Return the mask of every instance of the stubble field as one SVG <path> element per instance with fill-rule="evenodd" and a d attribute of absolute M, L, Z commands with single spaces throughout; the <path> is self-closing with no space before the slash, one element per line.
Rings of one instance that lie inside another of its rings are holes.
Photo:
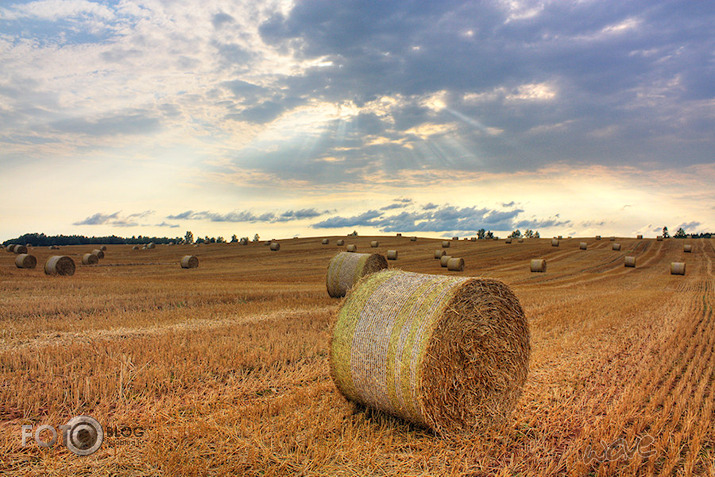
<path fill-rule="evenodd" d="M 99 265 L 81 266 L 81 255 L 95 247 L 63 247 L 59 252 L 73 257 L 78 267 L 73 277 L 47 277 L 41 269 L 47 257 L 59 251 L 34 248 L 39 264 L 35 270 L 16 270 L 12 253 L 0 252 L 0 475 L 125 475 L 129 476 L 298 475 L 715 475 L 715 430 L 714 423 L 715 335 L 713 262 L 715 240 L 665 240 L 618 238 L 622 251 L 612 251 L 609 239 L 564 239 L 556 249 L 549 240 L 452 242 L 448 253 L 465 258 L 465 272 L 448 272 L 432 257 L 439 240 L 392 237 L 345 238 L 362 252 L 399 249 L 399 259 L 389 266 L 417 272 L 498 278 L 513 288 L 524 309 L 530 326 L 532 349 L 529 379 L 508 425 L 470 437 L 441 437 L 388 416 L 355 407 L 339 395 L 330 378 L 328 356 L 331 325 L 340 302 L 327 296 L 324 277 L 330 257 L 343 249 L 332 236 L 327 246 L 318 238 L 282 240 L 278 253 L 263 245 L 158 246 L 153 250 L 132 250 L 130 245 L 110 245 Z M 107 437 L 98 453 L 80 458 L 63 447 L 20 446 L 22 424 L 58 426 L 79 414 L 94 416 L 107 428 L 131 429 L 132 435 Z M 199 269 L 181 270 L 178 260 L 187 253 L 199 256 Z M 531 258 L 547 258 L 547 274 L 529 272 Z M 670 276 L 670 261 L 686 261 L 686 276 Z M 623 267 L 624 255 L 637 256 L 637 269 Z M 683 242 L 693 243 L 693 253 L 683 253 Z M 370 240 L 380 240 L 380 248 L 370 249 Z M 578 250 L 580 241 L 588 242 L 588 250 Z"/>

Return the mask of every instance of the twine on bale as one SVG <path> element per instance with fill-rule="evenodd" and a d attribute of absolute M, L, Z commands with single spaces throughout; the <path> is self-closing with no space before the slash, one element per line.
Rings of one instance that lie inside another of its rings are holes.
<path fill-rule="evenodd" d="M 443 250 L 439 249 L 434 251 L 434 259 L 441 259 L 442 256 L 446 255 L 446 252 Z"/>
<path fill-rule="evenodd" d="M 505 421 L 511 413 L 520 395 L 527 376 L 530 350 L 528 325 L 518 299 L 505 284 L 491 279 L 439 276 L 387 270 L 363 278 L 346 299 L 338 313 L 330 351 L 331 374 L 338 390 L 348 399 L 432 429 L 442 434 L 473 432 Z"/>
<path fill-rule="evenodd" d="M 387 260 L 382 256 L 378 254 L 368 254 L 340 252 L 331 259 L 326 276 L 326 287 L 330 297 L 336 298 L 343 297 L 352 286 L 362 277 L 384 269 L 388 268 Z"/>
<path fill-rule="evenodd" d="M 37 264 L 37 259 L 33 255 L 27 254 L 19 254 L 15 259 L 15 264 L 17 268 L 26 269 L 34 269 Z"/>
<path fill-rule="evenodd" d="M 398 251 L 396 250 L 388 250 L 386 255 L 388 260 L 397 260 L 398 256 Z"/>
<path fill-rule="evenodd" d="M 447 269 L 450 271 L 460 271 L 460 272 L 464 270 L 464 260 L 461 258 L 450 258 L 447 263 Z"/>
<path fill-rule="evenodd" d="M 624 266 L 626 267 L 635 268 L 636 266 L 636 257 L 634 256 L 626 256 L 625 259 Z"/>
<path fill-rule="evenodd" d="M 98 264 L 99 260 L 98 256 L 92 253 L 87 253 L 83 255 L 82 260 L 82 264 L 85 265 L 91 265 Z"/>
<path fill-rule="evenodd" d="M 46 275 L 53 275 L 70 276 L 75 273 L 75 265 L 73 260 L 67 256 L 50 256 L 45 264 L 44 270 Z"/>
<path fill-rule="evenodd" d="M 443 255 L 440 259 L 440 263 L 441 267 L 446 268 L 448 264 L 449 260 L 453 257 L 447 255 Z"/>
<path fill-rule="evenodd" d="M 545 259 L 532 259 L 530 264 L 530 268 L 531 272 L 546 272 L 547 265 Z"/>
<path fill-rule="evenodd" d="M 187 255 L 182 258 L 180 262 L 181 266 L 181 268 L 187 269 L 198 268 L 199 264 L 199 261 L 197 257 L 192 255 Z"/>
<path fill-rule="evenodd" d="M 671 264 L 670 271 L 671 275 L 685 275 L 686 269 L 686 264 L 683 262 L 671 262 Z"/>

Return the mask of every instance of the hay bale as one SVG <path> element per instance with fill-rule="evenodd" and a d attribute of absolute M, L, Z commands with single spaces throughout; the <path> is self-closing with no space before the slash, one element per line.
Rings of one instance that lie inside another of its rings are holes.
<path fill-rule="evenodd" d="M 510 244 L 512 243 L 512 239 L 511 238 L 507 238 L 505 241 L 506 244 Z"/>
<path fill-rule="evenodd" d="M 398 256 L 398 251 L 396 250 L 388 250 L 386 255 L 388 260 L 397 260 Z"/>
<path fill-rule="evenodd" d="M 531 272 L 546 272 L 547 265 L 545 259 L 532 259 L 530 264 L 530 268 Z"/>
<path fill-rule="evenodd" d="M 372 249 L 373 248 L 377 248 L 379 246 L 379 242 L 377 241 L 371 241 L 370 245 Z"/>
<path fill-rule="evenodd" d="M 56 245 L 54 245 L 50 246 L 50 249 L 53 250 L 59 250 L 60 248 L 60 247 Z"/>
<path fill-rule="evenodd" d="M 585 242 L 580 242 L 579 248 L 582 250 L 587 250 L 587 243 Z"/>
<path fill-rule="evenodd" d="M 560 235 L 556 237 L 558 240 L 562 240 L 564 238 Z"/>
<path fill-rule="evenodd" d="M 331 375 L 339 391 L 348 399 L 446 434 L 474 431 L 507 421 L 520 395 L 528 373 L 530 342 L 528 324 L 518 300 L 509 287 L 497 280 L 465 277 L 451 277 L 387 270 L 366 277 L 355 288 L 344 302 L 338 313 L 330 349 Z"/>
<path fill-rule="evenodd" d="M 346 249 L 347 251 L 353 253 L 357 251 L 357 249 L 356 245 L 352 244 L 349 244 Z"/>
<path fill-rule="evenodd" d="M 673 275 L 685 275 L 686 269 L 686 264 L 683 262 L 672 262 L 671 265 L 670 270 L 670 274 Z"/>
<path fill-rule="evenodd" d="M 690 244 L 684 244 L 684 252 L 687 253 L 692 253 L 692 245 Z"/>
<path fill-rule="evenodd" d="M 329 239 L 325 238 L 321 241 L 322 245 L 328 245 L 329 243 Z"/>
<path fill-rule="evenodd" d="M 134 245 L 132 248 L 132 250 L 138 250 L 140 249 L 139 245 Z"/>
<path fill-rule="evenodd" d="M 441 243 L 442 248 L 449 248 L 451 244 L 449 241 L 442 241 L 442 245 Z"/>
<path fill-rule="evenodd" d="M 518 241 L 518 243 L 523 243 L 524 241 L 524 239 L 523 238 L 519 238 Z"/>
<path fill-rule="evenodd" d="M 600 240 L 603 238 L 599 235 L 596 235 L 595 238 L 595 240 Z"/>
<path fill-rule="evenodd" d="M 71 257 L 65 256 L 50 256 L 46 262 L 44 268 L 45 274 L 49 275 L 72 276 L 75 272 L 75 264 Z"/>
<path fill-rule="evenodd" d="M 616 237 L 614 236 L 612 236 L 608 239 L 611 241 L 615 241 L 616 239 Z"/>
<path fill-rule="evenodd" d="M 555 238 L 553 238 L 551 242 L 552 247 L 559 247 L 559 240 Z"/>
<path fill-rule="evenodd" d="M 107 250 L 107 246 L 106 245 L 102 245 L 100 248 L 100 250 L 105 251 Z"/>
<path fill-rule="evenodd" d="M 620 251 L 621 249 L 621 244 L 619 243 L 616 243 L 612 244 L 612 250 L 615 251 Z"/>
<path fill-rule="evenodd" d="M 12 249 L 14 246 L 14 244 L 9 244 L 5 246 L 4 247 L 7 253 L 12 253 Z"/>
<path fill-rule="evenodd" d="M 193 255 L 187 255 L 182 258 L 180 262 L 181 268 L 188 269 L 197 268 L 199 265 L 199 261 L 197 257 Z"/>
<path fill-rule="evenodd" d="M 384 269 L 388 268 L 387 260 L 382 256 L 378 254 L 368 254 L 340 252 L 331 259 L 326 276 L 326 286 L 329 296 L 335 298 L 343 297 L 353 286 L 362 277 Z"/>
<path fill-rule="evenodd" d="M 440 258 L 440 263 L 441 267 L 446 268 L 448 264 L 449 260 L 453 257 L 446 255 L 445 255 Z"/>
<path fill-rule="evenodd" d="M 450 258 L 447 263 L 447 269 L 450 271 L 460 271 L 460 272 L 464 270 L 464 260 L 461 258 Z"/>
<path fill-rule="evenodd" d="M 153 249 L 155 248 L 155 244 L 153 242 L 149 242 L 151 243 L 148 243 L 146 247 L 148 248 L 146 249 Z"/>
<path fill-rule="evenodd" d="M 470 240 L 471 241 L 475 242 L 477 239 L 476 237 L 471 237 Z"/>
<path fill-rule="evenodd" d="M 343 246 L 344 244 L 344 240 L 342 239 L 338 239 L 336 243 L 339 246 Z"/>
<path fill-rule="evenodd" d="M 442 256 L 446 255 L 446 253 L 444 250 L 440 249 L 434 251 L 434 259 L 441 259 Z"/>
<path fill-rule="evenodd" d="M 13 252 L 16 254 L 26 254 L 28 253 L 28 249 L 27 246 L 18 244 L 14 246 Z"/>
<path fill-rule="evenodd" d="M 276 242 L 272 242 L 270 245 L 270 250 L 273 251 L 279 251 L 280 249 L 280 243 Z"/>
<path fill-rule="evenodd" d="M 396 233 L 396 237 L 402 237 L 402 234 L 400 233 Z"/>
<path fill-rule="evenodd" d="M 643 235 L 641 234 L 639 234 L 635 237 L 639 240 L 642 240 L 643 239 Z"/>
<path fill-rule="evenodd" d="M 658 235 L 656 238 L 657 241 L 663 241 L 664 237 L 662 235 Z"/>
<path fill-rule="evenodd" d="M 100 249 L 96 249 L 91 252 L 91 253 L 95 255 L 99 259 L 103 259 L 105 255 L 104 256 L 104 252 Z"/>
<path fill-rule="evenodd" d="M 634 256 L 626 256 L 625 259 L 624 266 L 627 267 L 635 268 L 636 266 L 636 257 Z"/>
<path fill-rule="evenodd" d="M 412 236 L 411 238 L 410 236 L 410 241 L 414 242 L 417 241 L 417 237 L 416 236 Z"/>
<path fill-rule="evenodd" d="M 93 253 L 87 253 L 83 255 L 82 260 L 82 264 L 85 265 L 91 265 L 98 264 L 99 262 L 99 257 Z"/>
<path fill-rule="evenodd" d="M 242 238 L 241 240 L 240 238 L 239 244 L 244 246 L 248 245 L 248 239 L 246 238 Z"/>
<path fill-rule="evenodd" d="M 37 259 L 32 255 L 24 253 L 26 254 L 18 254 L 15 260 L 15 264 L 17 268 L 26 269 L 34 269 L 37 264 Z"/>

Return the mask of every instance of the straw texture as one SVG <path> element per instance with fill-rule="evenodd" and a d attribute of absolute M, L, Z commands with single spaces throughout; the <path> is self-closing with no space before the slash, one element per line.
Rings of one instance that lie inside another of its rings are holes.
<path fill-rule="evenodd" d="M 450 271 L 460 271 L 460 272 L 464 270 L 464 260 L 461 258 L 450 258 L 447 263 L 447 269 Z"/>
<path fill-rule="evenodd" d="M 624 266 L 626 267 L 635 268 L 636 266 L 636 257 L 634 256 L 626 256 L 625 259 Z"/>
<path fill-rule="evenodd" d="M 82 264 L 85 265 L 91 265 L 98 264 L 99 260 L 98 256 L 92 253 L 87 253 L 83 255 L 82 260 Z"/>
<path fill-rule="evenodd" d="M 532 259 L 530 264 L 530 268 L 531 272 L 546 272 L 547 265 L 545 259 Z"/>
<path fill-rule="evenodd" d="M 44 270 L 46 275 L 63 275 L 70 276 L 75 273 L 75 263 L 69 256 L 50 256 L 45 264 Z"/>
<path fill-rule="evenodd" d="M 526 380 L 530 350 L 528 325 L 518 300 L 509 288 L 498 280 L 427 275 L 387 269 L 364 278 L 347 297 L 338 313 L 330 351 L 331 373 L 337 387 L 346 398 L 446 434 L 475 431 L 503 421 L 510 415 Z"/>
<path fill-rule="evenodd" d="M 686 264 L 683 262 L 672 262 L 671 264 L 670 271 L 671 275 L 685 275 L 686 269 Z"/>
<path fill-rule="evenodd" d="M 192 255 L 187 255 L 182 258 L 180 263 L 182 268 L 187 269 L 198 268 L 199 264 L 199 261 L 197 257 Z"/>
<path fill-rule="evenodd" d="M 362 277 L 384 269 L 388 268 L 387 260 L 382 256 L 378 254 L 365 254 L 344 252 L 340 252 L 331 259 L 326 276 L 326 287 L 329 295 L 334 298 L 343 297 L 352 286 Z"/>
<path fill-rule="evenodd" d="M 15 259 L 15 264 L 17 268 L 28 269 L 34 269 L 37 264 L 37 259 L 33 255 L 27 254 L 19 254 Z"/>

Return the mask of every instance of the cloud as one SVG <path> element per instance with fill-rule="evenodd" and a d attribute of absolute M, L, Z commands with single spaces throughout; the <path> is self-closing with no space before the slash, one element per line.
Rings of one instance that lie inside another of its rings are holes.
<path fill-rule="evenodd" d="M 692 221 L 688 222 L 682 223 L 673 229 L 676 231 L 680 228 L 682 228 L 687 232 L 690 230 L 692 233 L 693 229 L 696 229 L 702 225 L 701 222 L 696 221 Z"/>
<path fill-rule="evenodd" d="M 174 224 L 168 223 L 165 221 L 163 221 L 163 222 L 159 224 L 155 224 L 156 227 L 163 227 L 174 228 L 178 228 L 181 226 L 178 224 Z"/>
<path fill-rule="evenodd" d="M 413 204 L 413 200 L 406 198 L 402 198 L 398 199 L 395 199 L 392 204 L 390 204 L 379 209 L 382 211 L 398 209 L 407 207 Z"/>
<path fill-rule="evenodd" d="M 142 212 L 130 214 L 126 216 L 122 216 L 120 211 L 109 214 L 105 214 L 100 212 L 94 214 L 80 221 L 73 222 L 73 225 L 108 225 L 114 227 L 133 227 L 141 225 L 134 219 L 144 218 L 155 213 L 153 210 L 148 210 Z"/>
<path fill-rule="evenodd" d="M 303 220 L 320 216 L 326 212 L 320 212 L 313 208 L 308 209 L 290 210 L 280 213 L 269 212 L 257 215 L 249 211 L 235 211 L 223 214 L 209 211 L 205 211 L 195 212 L 191 210 L 177 214 L 167 216 L 167 219 L 174 220 L 207 220 L 213 222 L 247 222 L 251 223 L 264 222 L 273 223 Z"/>

